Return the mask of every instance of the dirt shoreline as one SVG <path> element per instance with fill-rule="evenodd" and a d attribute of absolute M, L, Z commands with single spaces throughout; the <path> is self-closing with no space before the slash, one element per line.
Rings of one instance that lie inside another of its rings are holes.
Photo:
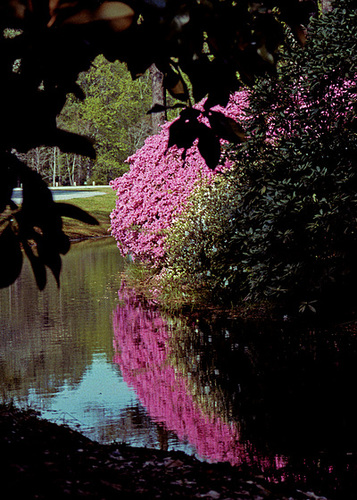
<path fill-rule="evenodd" d="M 292 485 L 269 484 L 260 477 L 252 477 L 239 471 L 228 464 L 210 464 L 201 462 L 180 452 L 167 452 L 142 448 L 134 448 L 123 445 L 102 445 L 89 439 L 65 426 L 52 423 L 41 419 L 33 411 L 21 411 L 9 406 L 2 406 L 0 410 L 0 447 L 1 451 L 0 468 L 2 479 L 2 491 L 7 493 L 1 497 L 5 500 L 19 496 L 26 500 L 81 499 L 109 500 L 114 499 L 166 499 L 171 498 L 182 499 L 249 500 L 279 499 L 284 500 L 298 500 L 310 498 L 320 498 L 309 492 L 300 491 Z"/>

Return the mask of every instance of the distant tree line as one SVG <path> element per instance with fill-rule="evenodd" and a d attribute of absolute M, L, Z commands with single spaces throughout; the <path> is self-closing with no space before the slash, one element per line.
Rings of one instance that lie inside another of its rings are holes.
<path fill-rule="evenodd" d="M 147 113 L 151 106 L 152 83 L 149 73 L 137 80 L 133 81 L 125 65 L 117 61 L 110 64 L 103 56 L 97 56 L 89 71 L 79 75 L 78 82 L 86 97 L 83 101 L 77 98 L 73 94 L 69 94 L 65 105 L 57 119 L 58 126 L 66 130 L 89 137 L 93 139 L 96 155 L 93 159 L 77 153 L 65 153 L 57 146 L 38 146 L 25 153 L 17 153 L 18 157 L 24 161 L 34 170 L 39 173 L 48 185 L 57 186 L 93 184 L 106 184 L 129 169 L 124 161 L 143 145 L 145 139 L 153 132 L 152 119 Z"/>

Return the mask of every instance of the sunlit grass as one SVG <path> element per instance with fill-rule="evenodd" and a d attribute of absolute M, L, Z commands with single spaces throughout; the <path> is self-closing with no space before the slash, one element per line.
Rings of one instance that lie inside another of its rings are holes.
<path fill-rule="evenodd" d="M 114 209 L 116 196 L 114 190 L 111 188 L 99 188 L 95 190 L 103 192 L 106 194 L 83 198 L 78 198 L 70 199 L 67 203 L 74 205 L 89 213 L 98 220 L 100 226 L 92 226 L 76 220 L 65 217 L 63 219 L 63 225 L 65 233 L 69 236 L 71 240 L 76 240 L 97 237 L 104 237 L 109 235 L 110 221 L 110 212 Z"/>

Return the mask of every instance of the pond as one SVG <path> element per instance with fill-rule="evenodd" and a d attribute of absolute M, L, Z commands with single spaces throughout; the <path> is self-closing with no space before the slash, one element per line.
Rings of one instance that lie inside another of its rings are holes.
<path fill-rule="evenodd" d="M 31 270 L 27 264 L 20 277 L 11 287 L 0 291 L 0 393 L 3 401 L 13 401 L 17 406 L 38 409 L 43 417 L 58 423 L 64 423 L 83 432 L 86 436 L 104 443 L 116 441 L 138 446 L 158 446 L 161 439 L 161 427 L 150 419 L 134 390 L 125 383 L 118 364 L 114 362 L 113 333 L 113 314 L 119 302 L 120 273 L 124 263 L 113 240 L 109 238 L 73 244 L 70 253 L 64 256 L 60 289 L 49 272 L 47 287 L 41 292 L 37 290 Z M 186 449 L 171 432 L 167 437 L 171 445 L 179 449 Z"/>
<path fill-rule="evenodd" d="M 310 329 L 301 330 L 285 321 L 268 324 L 211 316 L 209 320 L 163 316 L 153 304 L 145 304 L 136 297 L 135 292 L 122 286 L 120 273 L 124 264 L 113 241 L 105 239 L 75 244 L 64 259 L 60 289 L 50 275 L 45 291 L 39 292 L 29 269 L 25 268 L 20 278 L 12 287 L 0 291 L 0 393 L 4 401 L 12 401 L 18 406 L 38 409 L 43 417 L 58 423 L 64 423 L 103 443 L 117 442 L 168 450 L 177 449 L 211 462 L 229 462 L 234 466 L 261 474 L 273 481 L 300 481 L 312 485 L 313 491 L 328 492 L 336 498 L 354 498 L 357 449 L 357 411 L 355 403 L 355 387 L 357 379 L 357 351 L 356 330 L 347 328 L 338 334 L 334 331 Z"/>

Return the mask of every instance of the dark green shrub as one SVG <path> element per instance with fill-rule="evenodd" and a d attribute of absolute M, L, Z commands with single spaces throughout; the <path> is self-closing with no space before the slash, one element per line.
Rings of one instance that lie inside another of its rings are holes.
<path fill-rule="evenodd" d="M 198 230 L 198 217 L 201 199 L 194 200 L 190 212 L 179 223 L 192 236 L 190 245 L 188 236 L 173 245 L 170 264 L 184 270 L 188 281 L 204 284 L 214 296 L 229 297 L 231 301 L 245 296 L 254 301 L 271 300 L 289 310 L 304 312 L 353 310 L 356 304 L 357 280 L 357 191 L 356 78 L 357 2 L 353 0 L 339 1 L 333 11 L 312 22 L 308 46 L 302 49 L 289 39 L 281 60 L 280 72 L 277 79 L 260 79 L 251 96 L 251 121 L 248 128 L 249 139 L 243 146 L 230 148 L 236 166 L 214 193 L 217 199 L 204 205 L 205 218 L 211 222 L 205 238 Z M 207 281 L 207 273 L 211 273 L 211 278 Z"/>

